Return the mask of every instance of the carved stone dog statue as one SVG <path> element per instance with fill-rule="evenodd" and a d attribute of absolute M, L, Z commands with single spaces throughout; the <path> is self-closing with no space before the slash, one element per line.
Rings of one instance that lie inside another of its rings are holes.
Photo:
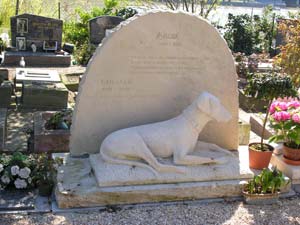
<path fill-rule="evenodd" d="M 214 144 L 202 142 L 198 143 L 198 136 L 208 122 L 215 119 L 219 122 L 226 122 L 231 119 L 231 115 L 221 103 L 218 98 L 207 92 L 203 92 L 193 103 L 178 116 L 169 120 L 160 122 L 122 129 L 112 133 L 105 138 L 100 148 L 100 153 L 103 160 L 109 163 L 122 164 L 147 168 L 156 174 L 163 172 L 180 173 L 185 173 L 186 167 L 176 165 L 191 166 L 216 163 L 224 163 L 224 158 L 213 159 L 213 158 L 190 155 L 194 152 L 196 144 L 202 149 L 208 149 L 225 152 L 226 154 L 233 155 L 230 151 L 221 148 Z M 160 163 L 156 157 L 166 158 L 173 156 L 173 161 L 175 165 L 168 165 Z"/>

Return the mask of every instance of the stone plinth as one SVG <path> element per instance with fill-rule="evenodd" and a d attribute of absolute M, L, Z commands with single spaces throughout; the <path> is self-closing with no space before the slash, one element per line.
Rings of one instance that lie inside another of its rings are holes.
<path fill-rule="evenodd" d="M 3 150 L 5 148 L 5 144 L 7 133 L 7 109 L 1 108 L 0 108 L 0 150 Z"/>
<path fill-rule="evenodd" d="M 22 108 L 30 108 L 41 109 L 56 110 L 63 109 L 67 108 L 68 98 L 68 91 L 64 84 L 60 83 L 50 83 L 30 82 L 23 82 L 22 101 Z"/>
<path fill-rule="evenodd" d="M 36 112 L 34 115 L 34 152 L 40 153 L 43 152 L 68 152 L 69 150 L 69 143 L 70 131 L 68 130 L 49 130 L 45 129 L 45 127 L 46 121 L 56 112 Z"/>
<path fill-rule="evenodd" d="M 300 184 L 300 166 L 295 166 L 287 164 L 283 161 L 283 155 L 277 155 L 273 154 L 270 163 L 274 166 L 275 166 L 287 176 L 291 179 L 293 185 L 294 184 Z"/>
<path fill-rule="evenodd" d="M 59 55 L 54 53 L 36 52 L 37 53 L 29 52 L 6 52 L 4 53 L 5 57 L 4 64 L 6 66 L 15 66 L 13 67 L 19 66 L 19 63 L 21 59 L 23 56 L 26 63 L 26 66 L 37 67 L 69 67 L 71 64 L 71 56 L 69 55 Z"/>
<path fill-rule="evenodd" d="M 244 150 L 240 152 L 240 163 L 233 164 L 238 168 L 240 164 L 240 169 L 237 173 L 222 179 L 217 176 L 218 173 L 226 174 L 226 172 L 215 172 L 212 168 L 208 176 L 211 181 L 206 180 L 185 182 L 174 182 L 167 184 L 156 184 L 134 185 L 106 187 L 100 187 L 94 174 L 92 168 L 89 158 L 74 158 L 68 157 L 64 166 L 59 169 L 58 178 L 58 182 L 56 190 L 56 199 L 60 208 L 84 207 L 101 206 L 119 204 L 126 204 L 170 201 L 187 200 L 204 199 L 226 197 L 241 196 L 242 185 L 244 180 L 248 180 L 252 178 L 253 174 L 249 169 L 243 170 L 248 164 L 247 159 L 244 155 L 248 152 Z M 142 178 L 144 181 L 152 175 L 146 173 L 146 178 Z M 127 171 L 118 171 L 122 174 L 128 175 Z M 116 178 L 121 178 L 118 174 Z M 107 182 L 110 178 L 105 178 Z M 120 182 L 124 181 L 123 177 Z M 233 165 L 228 164 L 229 167 Z M 214 179 L 213 174 L 216 175 Z M 208 171 L 207 169 L 203 174 Z"/>

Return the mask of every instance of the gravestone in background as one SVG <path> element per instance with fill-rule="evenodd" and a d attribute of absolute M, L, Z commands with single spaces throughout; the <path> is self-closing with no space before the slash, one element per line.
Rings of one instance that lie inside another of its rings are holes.
<path fill-rule="evenodd" d="M 61 20 L 50 18 L 29 14 L 23 14 L 12 17 L 11 18 L 11 38 L 12 46 L 17 46 L 16 39 L 19 38 L 25 38 L 25 50 L 32 51 L 31 44 L 34 43 L 37 47 L 37 51 L 43 51 L 43 41 L 57 41 L 57 49 L 59 50 L 61 49 L 62 37 L 63 21 Z"/>
<path fill-rule="evenodd" d="M 232 55 L 225 41 L 219 34 L 217 30 L 206 21 L 183 13 L 161 13 L 150 13 L 137 19 L 132 19 L 130 23 L 123 26 L 102 42 L 102 46 L 98 48 L 90 62 L 80 86 L 71 131 L 70 150 L 73 155 L 80 155 L 86 153 L 98 153 L 101 143 L 106 136 L 112 132 L 123 128 L 166 120 L 178 115 L 203 91 L 207 91 L 219 98 L 224 106 L 229 110 L 233 118 L 230 122 L 221 124 L 211 121 L 200 135 L 200 140 L 217 144 L 226 149 L 238 149 L 238 102 L 237 79 Z"/>
<path fill-rule="evenodd" d="M 111 29 L 115 27 L 123 21 L 125 20 L 120 17 L 112 16 L 102 16 L 94 18 L 90 20 L 89 19 L 90 37 L 90 43 L 96 45 L 100 44 L 102 40 L 105 36 L 106 32 L 107 29 Z"/>

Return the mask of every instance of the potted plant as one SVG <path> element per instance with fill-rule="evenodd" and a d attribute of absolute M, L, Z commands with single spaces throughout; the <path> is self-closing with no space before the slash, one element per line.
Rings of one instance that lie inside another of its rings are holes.
<path fill-rule="evenodd" d="M 277 133 L 271 137 L 269 141 L 283 142 L 283 156 L 284 156 L 283 160 L 287 163 L 293 165 L 300 165 L 300 101 L 297 99 L 290 98 L 288 99 L 279 99 L 275 101 L 271 104 L 270 111 L 270 118 L 271 126 Z"/>
<path fill-rule="evenodd" d="M 52 160 L 51 155 L 47 155 L 46 153 L 42 153 L 42 154 L 37 155 L 36 160 L 35 177 L 35 182 L 37 185 L 39 191 L 39 195 L 43 196 L 47 196 L 51 195 L 54 184 L 56 172 L 56 168 L 62 163 L 60 158 L 56 158 L 58 159 L 53 159 Z"/>
<path fill-rule="evenodd" d="M 259 175 L 255 175 L 254 178 L 246 183 L 243 188 L 243 195 L 246 203 L 251 204 L 270 204 L 275 203 L 278 199 L 280 192 L 281 189 L 289 183 L 289 181 L 286 181 L 281 171 L 277 170 L 276 166 L 275 169 L 272 171 L 266 168 L 262 170 L 262 171 Z"/>
<path fill-rule="evenodd" d="M 267 105 L 266 112 L 263 122 L 263 127 L 261 135 L 261 140 L 257 143 L 249 143 L 249 164 L 250 168 L 257 169 L 262 169 L 268 167 L 274 148 L 271 145 L 264 143 L 265 132 L 267 121 L 269 114 L 269 110 L 273 100 L 279 97 L 292 96 L 296 96 L 297 92 L 294 87 L 291 80 L 288 76 L 283 76 L 277 73 L 274 72 L 270 73 L 259 73 L 253 74 L 246 87 L 246 93 L 251 96 L 260 99 L 267 101 Z"/>

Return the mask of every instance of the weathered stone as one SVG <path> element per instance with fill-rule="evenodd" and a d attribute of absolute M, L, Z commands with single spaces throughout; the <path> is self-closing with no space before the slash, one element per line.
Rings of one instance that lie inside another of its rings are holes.
<path fill-rule="evenodd" d="M 115 27 L 125 20 L 120 17 L 114 16 L 100 16 L 89 20 L 90 36 L 90 43 L 97 45 L 101 43 L 103 39 L 106 35 L 106 31 L 107 29 L 111 29 Z"/>
<path fill-rule="evenodd" d="M 249 144 L 250 136 L 251 127 L 250 123 L 240 119 L 239 124 L 239 144 L 242 145 L 247 145 Z"/>
<path fill-rule="evenodd" d="M 73 92 L 77 92 L 79 87 L 80 79 L 80 75 L 83 75 L 80 73 L 76 74 L 62 74 L 61 77 L 63 83 L 64 83 L 68 90 L 72 91 Z"/>
<path fill-rule="evenodd" d="M 233 58 L 225 42 L 218 33 L 216 29 L 203 19 L 183 13 L 164 12 L 148 13 L 148 14 L 129 20 L 116 31 L 109 36 L 96 51 L 92 59 L 80 85 L 71 131 L 70 150 L 73 155 L 78 155 L 86 153 L 97 153 L 101 143 L 106 136 L 112 132 L 123 128 L 166 120 L 178 115 L 203 91 L 208 91 L 218 98 L 227 108 L 234 119 L 224 125 L 216 122 L 210 122 L 200 136 L 200 140 L 217 144 L 223 148 L 230 149 L 238 149 L 238 98 L 236 76 Z"/>
<path fill-rule="evenodd" d="M 239 173 L 234 175 L 234 179 L 221 180 L 217 181 L 187 182 L 183 183 L 157 184 L 121 186 L 109 187 L 99 187 L 95 176 L 94 176 L 90 162 L 88 158 L 82 159 L 68 157 L 64 165 L 58 171 L 58 182 L 55 195 L 59 208 L 85 207 L 100 206 L 119 204 L 128 204 L 153 202 L 168 201 L 189 200 L 225 197 L 241 196 L 241 192 L 244 181 L 253 177 L 253 173 L 249 170 L 247 161 L 245 155 L 248 152 L 243 149 L 240 152 L 240 158 L 241 172 L 245 167 L 246 171 L 242 172 L 239 178 Z"/>
<path fill-rule="evenodd" d="M 16 71 L 16 83 L 21 83 L 25 81 L 31 81 L 50 82 L 61 82 L 61 79 L 57 71 L 55 70 L 51 70 L 33 69 L 17 68 Z"/>
<path fill-rule="evenodd" d="M 12 17 L 11 18 L 11 38 L 12 46 L 16 46 L 16 37 L 25 37 L 26 49 L 27 50 L 32 52 L 31 45 L 33 42 L 36 46 L 38 51 L 43 51 L 43 47 L 44 41 L 57 41 L 57 49 L 59 50 L 61 49 L 62 37 L 63 21 L 61 20 L 50 18 L 35 15 L 27 14 L 22 14 Z"/>
<path fill-rule="evenodd" d="M 25 108 L 48 109 L 50 110 L 63 109 L 67 108 L 68 98 L 68 91 L 64 84 L 60 83 L 47 83 L 33 82 L 27 81 L 23 83 L 22 102 L 22 107 Z"/>
<path fill-rule="evenodd" d="M 34 152 L 40 153 L 42 152 L 46 152 L 50 153 L 55 152 L 68 152 L 69 150 L 69 141 L 70 131 L 68 130 L 47 130 L 45 127 L 46 121 L 56 112 L 37 112 L 35 113 L 34 114 Z"/>
<path fill-rule="evenodd" d="M 3 81 L 1 85 L 0 86 L 0 108 L 8 108 L 10 106 L 11 102 L 11 98 L 13 90 L 11 81 Z"/>
<path fill-rule="evenodd" d="M 5 144 L 7 135 L 7 109 L 1 108 L 0 109 L 0 150 L 3 150 L 5 148 Z"/>
<path fill-rule="evenodd" d="M 274 166 L 275 166 L 287 176 L 291 179 L 293 185 L 294 184 L 300 184 L 300 168 L 299 166 L 295 166 L 286 164 L 283 160 L 283 155 L 277 155 L 273 154 L 270 163 Z"/>

